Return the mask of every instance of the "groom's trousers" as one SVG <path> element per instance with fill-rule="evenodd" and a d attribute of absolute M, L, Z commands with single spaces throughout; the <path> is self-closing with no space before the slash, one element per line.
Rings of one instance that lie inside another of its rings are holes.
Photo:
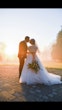
<path fill-rule="evenodd" d="M 24 64 L 25 58 L 27 57 L 23 57 L 19 58 L 19 79 L 21 75 L 21 74 Z"/>

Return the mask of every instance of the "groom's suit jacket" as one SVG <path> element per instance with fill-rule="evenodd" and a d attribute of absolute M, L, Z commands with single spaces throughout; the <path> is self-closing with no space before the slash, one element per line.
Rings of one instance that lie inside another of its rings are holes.
<path fill-rule="evenodd" d="M 19 58 L 23 57 L 26 58 L 27 54 L 27 45 L 25 41 L 21 41 L 19 44 L 19 48 L 18 55 Z"/>

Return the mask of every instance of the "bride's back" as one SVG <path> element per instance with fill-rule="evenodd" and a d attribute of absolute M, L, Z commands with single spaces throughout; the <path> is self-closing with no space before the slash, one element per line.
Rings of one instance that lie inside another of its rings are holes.
<path fill-rule="evenodd" d="M 36 53 L 37 49 L 37 46 L 35 45 L 35 41 L 36 40 L 32 39 L 30 41 L 31 46 L 28 47 L 29 52 Z"/>
<path fill-rule="evenodd" d="M 32 52 L 36 53 L 37 49 L 38 48 L 34 45 L 28 47 L 29 52 Z"/>

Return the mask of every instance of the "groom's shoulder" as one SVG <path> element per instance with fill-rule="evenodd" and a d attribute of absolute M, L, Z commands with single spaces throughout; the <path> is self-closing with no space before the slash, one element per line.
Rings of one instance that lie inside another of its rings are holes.
<path fill-rule="evenodd" d="M 24 39 L 23 41 L 20 41 L 19 44 L 25 43 Z"/>
<path fill-rule="evenodd" d="M 24 40 L 19 42 L 19 46 L 23 46 L 27 44 L 26 43 Z"/>

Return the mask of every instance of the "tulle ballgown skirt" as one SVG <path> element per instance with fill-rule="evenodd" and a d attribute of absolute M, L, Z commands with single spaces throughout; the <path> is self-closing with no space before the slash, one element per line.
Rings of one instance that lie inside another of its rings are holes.
<path fill-rule="evenodd" d="M 20 79 L 19 80 L 20 83 L 33 84 L 39 84 L 37 83 L 41 84 L 50 85 L 57 84 L 61 84 L 62 82 L 61 80 L 61 76 L 51 73 L 48 72 L 45 68 L 37 55 L 35 56 L 36 62 L 37 60 L 40 67 L 40 69 L 37 74 L 30 69 L 28 69 L 28 63 L 31 63 L 32 61 L 32 55 L 30 54 L 28 55 L 23 68 Z"/>

